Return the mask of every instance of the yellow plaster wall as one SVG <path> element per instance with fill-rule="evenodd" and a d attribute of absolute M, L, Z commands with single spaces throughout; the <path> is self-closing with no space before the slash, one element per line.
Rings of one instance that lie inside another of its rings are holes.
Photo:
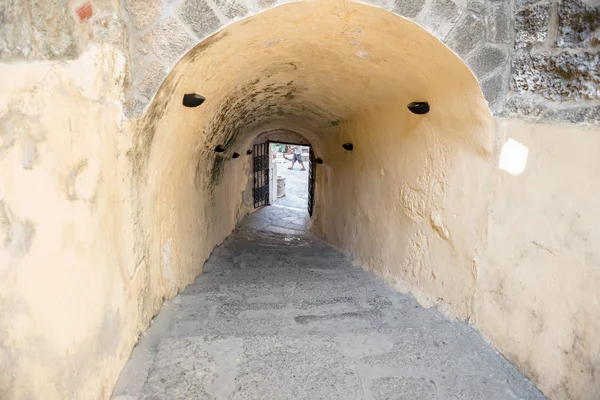
<path fill-rule="evenodd" d="M 489 204 L 485 250 L 482 255 L 474 301 L 474 320 L 476 325 L 504 355 L 528 375 L 550 399 L 596 399 L 600 394 L 600 290 L 600 237 L 598 204 L 600 160 L 597 153 L 600 143 L 600 129 L 593 126 L 534 124 L 516 120 L 502 120 L 498 128 L 498 139 L 512 138 L 529 147 L 529 156 L 526 168 L 521 175 L 515 176 L 496 170 L 493 176 L 493 191 Z"/>
<path fill-rule="evenodd" d="M 123 150 L 127 145 L 127 128 L 121 119 L 120 95 L 125 73 L 125 56 L 109 45 L 93 45 L 76 60 L 67 62 L 45 62 L 0 64 L 0 123 L 2 150 L 0 154 L 0 399 L 50 399 L 107 397 L 143 324 L 136 311 L 135 289 L 140 283 L 127 280 L 127 270 L 130 259 L 131 232 L 127 168 Z"/>
<path fill-rule="evenodd" d="M 319 166 L 313 230 L 363 265 L 388 278 L 401 290 L 410 291 L 425 305 L 439 305 L 449 315 L 470 320 L 552 398 L 592 399 L 598 388 L 598 265 L 595 199 L 599 187 L 595 172 L 598 130 L 574 126 L 529 125 L 516 121 L 493 121 L 474 76 L 452 52 L 420 26 L 379 9 L 353 3 L 315 2 L 285 5 L 234 24 L 195 47 L 172 70 L 141 120 L 124 122 L 121 107 L 126 60 L 114 47 L 93 45 L 75 61 L 0 65 L 0 119 L 3 131 L 0 159 L 0 366 L 0 397 L 19 399 L 107 398 L 139 332 L 145 329 L 164 301 L 193 281 L 208 256 L 250 209 L 242 202 L 252 161 L 244 152 L 265 131 L 289 128 L 309 140 L 325 163 Z M 530 147 L 530 161 L 523 175 L 512 177 L 497 169 L 497 157 L 505 136 L 513 136 Z M 433 110 L 426 116 L 411 115 L 405 105 L 414 100 L 429 100 Z M 181 97 L 194 91 L 208 99 L 197 109 L 182 108 Z M 212 149 L 219 143 L 228 149 L 218 156 Z M 344 142 L 354 143 L 353 153 L 341 149 Z M 230 159 L 235 150 L 241 158 Z"/>

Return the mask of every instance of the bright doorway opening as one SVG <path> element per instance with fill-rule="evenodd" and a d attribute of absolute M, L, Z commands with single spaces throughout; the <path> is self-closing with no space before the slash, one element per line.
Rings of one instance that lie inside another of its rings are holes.
<path fill-rule="evenodd" d="M 308 210 L 308 191 L 310 155 L 310 146 L 297 145 L 281 143 L 270 143 L 270 151 L 273 162 L 274 179 L 276 180 L 276 189 L 274 194 L 272 204 L 276 204 L 280 205 L 304 210 Z"/>
<path fill-rule="evenodd" d="M 254 228 L 288 234 L 302 234 L 307 231 L 313 207 L 316 166 L 311 145 L 268 141 L 254 145 L 253 187 L 254 193 L 254 207 L 259 208 L 249 220 Z"/>

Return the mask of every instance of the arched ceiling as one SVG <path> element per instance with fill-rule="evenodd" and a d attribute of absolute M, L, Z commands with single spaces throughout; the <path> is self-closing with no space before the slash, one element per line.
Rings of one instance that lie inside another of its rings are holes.
<path fill-rule="evenodd" d="M 442 43 L 417 24 L 378 8 L 354 3 L 303 2 L 284 5 L 231 25 L 193 48 L 171 71 L 146 115 L 144 135 L 152 134 L 158 126 L 176 132 L 181 143 L 187 137 L 208 150 L 218 144 L 229 146 L 236 141 L 245 140 L 267 130 L 285 129 L 297 132 L 314 142 L 347 121 L 370 110 L 391 107 L 390 112 L 407 113 L 405 105 L 412 101 L 429 100 L 436 115 L 448 121 L 487 117 L 489 113 L 475 77 L 459 58 Z M 193 92 L 206 96 L 206 101 L 199 108 L 189 109 L 180 105 L 183 94 Z"/>

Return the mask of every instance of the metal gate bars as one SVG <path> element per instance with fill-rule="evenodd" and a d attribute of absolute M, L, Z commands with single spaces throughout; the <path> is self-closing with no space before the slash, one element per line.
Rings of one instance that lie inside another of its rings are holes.
<path fill-rule="evenodd" d="M 309 149 L 309 154 L 308 177 L 308 210 L 309 216 L 313 217 L 312 216 L 314 204 L 314 194 L 316 174 L 316 161 L 313 150 L 312 145 Z"/>
<path fill-rule="evenodd" d="M 264 143 L 255 144 L 253 150 L 254 159 L 253 160 L 253 189 L 254 207 L 257 208 L 269 204 L 269 142 Z"/>

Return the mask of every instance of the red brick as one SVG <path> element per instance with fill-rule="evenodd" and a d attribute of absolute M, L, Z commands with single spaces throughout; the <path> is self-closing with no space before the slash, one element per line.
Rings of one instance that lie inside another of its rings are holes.
<path fill-rule="evenodd" d="M 88 1 L 76 9 L 76 13 L 78 16 L 81 22 L 83 22 L 87 20 L 92 16 L 93 12 L 91 3 Z"/>

